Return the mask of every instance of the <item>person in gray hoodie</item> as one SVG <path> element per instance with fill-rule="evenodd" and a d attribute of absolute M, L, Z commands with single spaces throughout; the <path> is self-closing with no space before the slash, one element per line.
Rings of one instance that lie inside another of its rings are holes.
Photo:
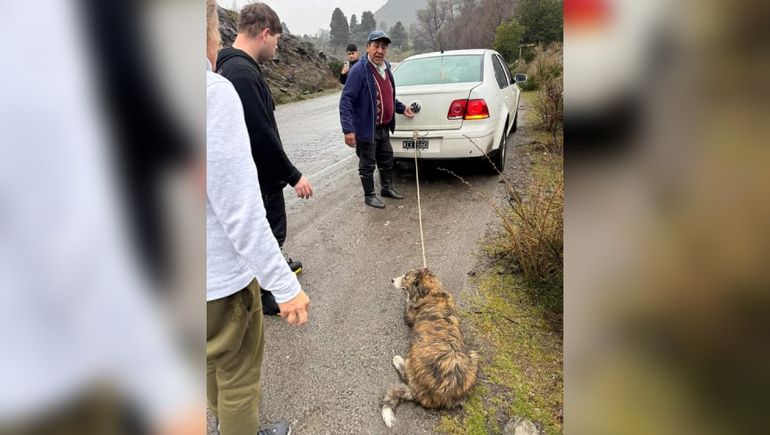
<path fill-rule="evenodd" d="M 307 321 L 309 300 L 284 258 L 268 223 L 261 195 L 257 169 L 252 161 L 249 137 L 240 98 L 233 86 L 227 79 L 210 71 L 219 43 L 215 0 L 207 0 L 207 55 L 209 62 L 207 74 L 207 183 L 206 194 L 207 258 L 207 385 L 208 407 L 218 420 L 221 435 L 266 433 L 284 435 L 290 432 L 287 424 L 282 421 L 259 431 L 259 391 L 264 338 L 260 285 L 269 287 L 280 309 L 280 313 L 291 325 L 302 325 Z"/>

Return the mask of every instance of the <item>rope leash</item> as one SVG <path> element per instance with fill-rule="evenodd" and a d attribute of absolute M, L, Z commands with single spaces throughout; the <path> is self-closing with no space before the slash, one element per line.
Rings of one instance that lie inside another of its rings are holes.
<path fill-rule="evenodd" d="M 414 148 L 415 152 L 414 155 L 415 165 L 416 183 L 417 193 L 418 213 L 419 221 L 420 237 L 422 253 L 423 267 L 427 269 L 427 264 L 425 250 L 424 236 L 422 220 L 421 201 L 419 180 L 418 159 L 418 148 L 417 141 L 419 136 L 417 128 L 413 132 Z"/>

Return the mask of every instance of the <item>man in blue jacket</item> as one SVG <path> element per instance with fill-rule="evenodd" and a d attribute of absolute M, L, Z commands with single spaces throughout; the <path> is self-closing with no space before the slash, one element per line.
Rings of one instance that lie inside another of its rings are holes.
<path fill-rule="evenodd" d="M 367 37 L 367 55 L 350 69 L 339 105 L 341 122 L 346 145 L 356 148 L 356 153 L 359 158 L 359 172 L 367 205 L 377 208 L 384 208 L 385 204 L 376 196 L 373 177 L 375 166 L 379 169 L 382 196 L 397 199 L 404 198 L 393 187 L 392 177 L 393 159 L 393 152 L 388 135 L 395 130 L 395 113 L 402 114 L 410 119 L 414 116 L 413 111 L 395 98 L 395 85 L 390 69 L 390 65 L 385 59 L 391 40 L 384 31 L 374 31 Z"/>

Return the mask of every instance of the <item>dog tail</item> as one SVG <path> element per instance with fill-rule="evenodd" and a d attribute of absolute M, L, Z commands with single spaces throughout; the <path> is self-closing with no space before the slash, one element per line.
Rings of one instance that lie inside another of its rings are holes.
<path fill-rule="evenodd" d="M 411 401 L 415 399 L 410 388 L 408 385 L 402 383 L 400 384 L 394 384 L 390 385 L 382 401 L 382 417 L 384 422 L 388 428 L 392 427 L 395 421 L 395 410 L 401 401 Z"/>

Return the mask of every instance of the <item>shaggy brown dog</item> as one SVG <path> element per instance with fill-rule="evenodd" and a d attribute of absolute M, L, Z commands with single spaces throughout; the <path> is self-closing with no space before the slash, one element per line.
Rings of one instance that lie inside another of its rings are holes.
<path fill-rule="evenodd" d="M 394 411 L 400 402 L 406 400 L 415 402 L 428 409 L 451 408 L 462 404 L 474 385 L 478 374 L 478 357 L 476 353 L 468 350 L 464 342 L 454 299 L 443 287 L 435 275 L 427 269 L 409 271 L 405 276 L 393 279 L 394 286 L 407 292 L 407 305 L 404 317 L 407 325 L 412 327 L 410 346 L 406 359 L 397 355 L 391 361 L 405 383 L 390 386 L 382 401 L 382 419 L 388 427 L 392 427 L 395 420 Z"/>

